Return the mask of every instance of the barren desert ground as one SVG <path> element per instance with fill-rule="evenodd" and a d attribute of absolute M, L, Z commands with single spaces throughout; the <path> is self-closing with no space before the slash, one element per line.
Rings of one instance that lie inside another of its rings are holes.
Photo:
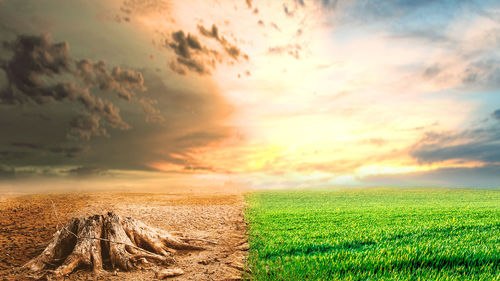
<path fill-rule="evenodd" d="M 222 191 L 190 191 L 174 190 L 162 193 L 133 193 L 111 192 L 42 194 L 18 195 L 4 195 L 0 198 L 0 280 L 30 280 L 18 274 L 16 269 L 41 252 L 49 242 L 57 227 L 58 221 L 55 214 L 52 202 L 54 203 L 61 223 L 73 217 L 105 213 L 111 210 L 122 216 L 134 217 L 152 226 L 172 232 L 180 232 L 187 236 L 216 241 L 217 245 L 209 245 L 205 251 L 179 251 L 175 253 L 176 263 L 167 268 L 181 268 L 185 274 L 168 280 L 240 280 L 247 248 L 246 227 L 243 215 L 243 198 L 241 193 Z M 93 276 L 88 270 L 82 269 L 71 275 L 71 280 L 154 280 L 154 272 L 146 269 L 129 272 L 107 272 L 99 276 Z"/>

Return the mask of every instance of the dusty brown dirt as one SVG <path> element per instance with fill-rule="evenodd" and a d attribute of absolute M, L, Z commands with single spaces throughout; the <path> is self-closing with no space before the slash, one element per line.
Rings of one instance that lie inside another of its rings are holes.
<path fill-rule="evenodd" d="M 17 273 L 16 269 L 32 258 L 41 253 L 52 237 L 58 224 L 51 201 L 55 204 L 61 223 L 66 222 L 73 217 L 100 214 L 112 211 L 122 216 L 129 216 L 141 220 L 151 226 L 173 232 L 180 232 L 187 236 L 215 241 L 219 244 L 209 246 L 203 251 L 178 251 L 175 255 L 177 263 L 168 267 L 182 269 L 184 274 L 167 280 L 240 280 L 247 248 L 246 227 L 243 215 L 243 202 L 241 194 L 224 192 L 206 193 L 173 192 L 168 193 L 102 193 L 68 194 L 44 194 L 0 197 L 0 270 L 0 280 L 31 280 Z M 81 268 L 65 280 L 155 280 L 155 273 L 148 269 L 129 272 L 107 272 L 102 275 L 94 276 L 87 268 Z"/>

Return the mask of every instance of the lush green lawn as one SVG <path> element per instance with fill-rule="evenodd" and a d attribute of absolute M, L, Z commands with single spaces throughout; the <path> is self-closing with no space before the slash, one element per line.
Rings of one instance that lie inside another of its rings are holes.
<path fill-rule="evenodd" d="M 500 190 L 401 189 L 357 189 L 353 190 L 305 191 L 275 191 L 250 193 L 245 196 L 248 202 L 246 218 L 249 223 L 250 249 L 248 264 L 251 270 L 250 279 L 255 280 L 500 280 Z"/>

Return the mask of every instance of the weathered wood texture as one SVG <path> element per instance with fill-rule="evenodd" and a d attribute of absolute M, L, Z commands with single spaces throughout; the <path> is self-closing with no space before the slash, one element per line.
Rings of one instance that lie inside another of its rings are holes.
<path fill-rule="evenodd" d="M 56 276 L 66 276 L 79 267 L 91 268 L 93 272 L 98 273 L 103 270 L 103 264 L 112 269 L 118 268 L 124 271 L 129 271 L 141 264 L 152 262 L 161 265 L 168 265 L 175 262 L 173 255 L 176 250 L 204 250 L 202 246 L 192 244 L 192 241 L 212 243 L 203 239 L 187 238 L 171 234 L 162 230 L 151 227 L 138 220 L 133 219 L 129 217 L 123 218 L 109 211 L 106 215 L 96 215 L 85 218 L 73 218 L 55 233 L 52 240 L 42 253 L 25 264 L 23 268 L 35 273 L 43 275 L 47 273 Z M 181 270 L 172 270 L 178 274 Z"/>

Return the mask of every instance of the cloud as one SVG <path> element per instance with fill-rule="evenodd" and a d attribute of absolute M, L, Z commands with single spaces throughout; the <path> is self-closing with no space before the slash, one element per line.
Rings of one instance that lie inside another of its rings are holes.
<path fill-rule="evenodd" d="M 141 1 L 133 0 L 123 0 L 118 12 L 114 17 L 115 21 L 119 22 L 123 21 L 130 22 L 134 16 L 142 16 L 147 15 L 153 13 L 160 13 L 165 16 L 168 16 L 171 11 L 171 4 L 169 1 L 159 0 L 139 0 Z"/>
<path fill-rule="evenodd" d="M 67 136 L 77 138 L 88 140 L 93 136 L 110 136 L 104 128 L 100 128 L 99 121 L 100 121 L 99 117 L 95 115 L 86 114 L 84 115 L 79 115 L 72 119 L 70 123 L 71 129 Z"/>
<path fill-rule="evenodd" d="M 278 31 L 282 32 L 281 31 L 281 30 L 277 24 L 273 22 L 271 22 L 271 26 Z"/>
<path fill-rule="evenodd" d="M 480 86 L 486 88 L 500 88 L 500 61 L 495 59 L 487 59 L 485 60 L 480 60 L 472 62 L 468 65 L 464 72 L 462 80 L 465 85 L 475 85 Z M 500 31 L 499 34 L 500 37 Z"/>
<path fill-rule="evenodd" d="M 295 0 L 295 3 L 296 1 L 299 5 L 304 6 L 305 6 L 304 0 Z"/>
<path fill-rule="evenodd" d="M 490 126 L 455 132 L 427 132 L 422 139 L 417 142 L 410 150 L 410 155 L 416 159 L 420 163 L 435 163 L 450 160 L 462 162 L 477 161 L 483 163 L 500 163 L 500 124 L 497 123 Z M 491 114 L 495 116 L 497 110 Z"/>
<path fill-rule="evenodd" d="M 171 34 L 171 38 L 166 40 L 166 47 L 173 50 L 176 55 L 176 57 L 170 60 L 169 65 L 170 69 L 179 74 L 184 75 L 191 71 L 199 74 L 200 75 L 211 74 L 211 69 L 216 69 L 216 62 L 221 63 L 223 59 L 223 55 L 221 54 L 220 50 L 208 48 L 201 43 L 199 38 L 189 33 L 179 30 Z M 219 44 L 220 47 L 230 60 L 237 61 L 241 57 L 242 57 L 248 60 L 248 55 L 242 53 L 240 49 L 235 45 L 230 44 L 225 37 L 221 36 L 216 25 L 212 25 L 210 30 L 201 25 L 198 25 L 198 30 L 202 36 L 208 38 L 216 40 Z"/>
<path fill-rule="evenodd" d="M 75 17 L 60 19 L 53 27 L 19 28 L 17 34 L 9 33 L 0 40 L 0 54 L 0 123 L 2 139 L 0 137 L 0 163 L 13 168 L 4 170 L 20 178 L 27 174 L 65 176 L 71 170 L 71 174 L 85 174 L 95 168 L 134 170 L 151 170 L 149 162 L 174 162 L 187 170 L 211 170 L 213 165 L 204 164 L 201 153 L 231 136 L 233 129 L 224 121 L 233 109 L 224 99 L 212 79 L 195 75 L 179 77 L 169 71 L 158 73 L 153 70 L 165 64 L 159 61 L 170 59 L 186 73 L 206 73 L 219 64 L 229 64 L 245 59 L 245 54 L 236 45 L 238 41 L 218 28 L 215 36 L 211 37 L 198 33 L 196 21 L 191 23 L 194 30 L 177 22 L 154 34 L 174 44 L 169 47 L 165 40 L 154 40 L 162 43 L 152 47 L 148 41 L 137 44 L 135 36 L 116 36 L 123 31 L 130 35 L 137 34 L 138 19 L 142 16 L 134 3 L 151 3 L 155 5 L 161 1 L 125 1 L 130 11 L 123 10 L 123 15 L 130 18 L 131 24 L 114 24 L 110 22 L 92 21 L 93 14 L 113 10 L 119 3 L 85 4 Z M 81 27 L 83 33 L 66 33 L 67 27 L 76 24 Z M 61 6 L 62 14 L 73 13 L 76 6 Z M 12 12 L 25 4 L 14 4 L 5 13 L 14 13 L 16 18 L 21 14 Z M 39 34 L 48 30 L 54 35 L 24 35 L 18 34 Z M 141 60 L 151 54 L 156 60 Z M 50 8 L 57 6 L 57 2 L 49 1 Z M 111 28 L 99 31 L 103 24 Z M 131 47 L 124 53 L 116 50 Z"/>
<path fill-rule="evenodd" d="M 11 145 L 17 147 L 27 148 L 34 149 L 40 149 L 43 147 L 40 144 L 28 142 L 12 142 Z"/>
<path fill-rule="evenodd" d="M 15 176 L 15 169 L 12 167 L 4 165 L 0 165 L 0 179 L 5 178 L 11 178 Z"/>
<path fill-rule="evenodd" d="M 214 87 L 209 84 L 197 82 L 196 77 L 188 78 L 193 88 L 181 90 L 173 88 L 158 75 L 151 72 L 146 72 L 145 79 L 149 81 L 147 94 L 156 99 L 158 108 L 171 108 L 163 115 L 168 122 L 154 123 L 154 126 L 142 126 L 137 128 L 135 134 L 122 139 L 119 146 L 109 146 L 98 148 L 114 153 L 137 143 L 135 150 L 127 155 L 123 155 L 123 163 L 172 163 L 184 167 L 206 166 L 199 160 L 197 150 L 202 149 L 207 149 L 232 136 L 232 128 L 222 125 L 221 122 L 233 109 L 229 106 Z"/>
<path fill-rule="evenodd" d="M 54 167 L 30 166 L 14 166 L 0 165 L 0 180 L 7 180 L 20 179 L 25 180 L 29 178 L 45 178 L 49 177 L 52 178 L 57 177 L 61 177 L 76 176 L 76 174 L 71 171 L 79 168 L 69 169 L 66 167 L 52 166 Z"/>
<path fill-rule="evenodd" d="M 406 29 L 396 30 L 391 34 L 391 38 L 408 40 L 410 39 L 417 40 L 422 40 L 431 43 L 456 44 L 457 42 L 451 38 L 446 35 L 444 30 L 437 30 L 431 27 L 418 27 L 415 29 Z"/>
<path fill-rule="evenodd" d="M 294 11 L 290 10 L 288 6 L 284 3 L 283 6 L 284 13 L 288 16 L 293 17 L 294 13 Z"/>
<path fill-rule="evenodd" d="M 302 51 L 302 47 L 298 44 L 288 44 L 290 45 L 282 46 L 277 46 L 271 47 L 268 49 L 268 53 L 271 54 L 280 54 L 278 55 L 285 54 L 285 53 L 297 59 L 301 58 L 300 57 L 300 52 Z"/>
<path fill-rule="evenodd" d="M 443 17 L 448 17 L 450 13 L 456 12 L 455 8 L 463 6 L 468 3 L 465 1 L 456 1 L 452 3 L 445 0 L 432 0 L 416 1 L 408 0 L 382 1 L 384 2 L 367 0 L 353 1 L 323 0 L 322 3 L 325 7 L 332 9 L 340 9 L 345 10 L 341 17 L 347 17 L 344 19 L 354 22 L 372 23 L 375 21 L 404 20 L 405 17 L 413 16 L 417 17 L 424 13 L 433 14 Z"/>
<path fill-rule="evenodd" d="M 16 160 L 25 158 L 29 155 L 27 152 L 21 151 L 17 151 L 7 150 L 5 151 L 0 151 L 0 159 L 2 159 L 2 161 Z"/>
<path fill-rule="evenodd" d="M 72 146 L 68 147 L 60 146 L 55 146 L 48 148 L 44 146 L 39 143 L 31 142 L 11 142 L 10 145 L 17 148 L 24 148 L 30 150 L 39 150 L 66 155 L 64 156 L 69 157 L 75 157 L 80 155 L 88 151 L 89 147 L 90 146 Z"/>
<path fill-rule="evenodd" d="M 63 167 L 94 167 L 123 170 L 152 170 L 150 163 L 158 162 L 175 164 L 182 168 L 179 172 L 206 169 L 217 169 L 216 166 L 205 164 L 200 157 L 200 150 L 207 149 L 230 137 L 233 128 L 225 126 L 223 121 L 233 109 L 221 96 L 216 87 L 210 82 L 195 76 L 184 77 L 185 82 L 180 84 L 177 75 L 160 75 L 153 70 L 143 69 L 145 91 L 133 97 L 141 107 L 137 107 L 115 95 L 109 95 L 120 103 L 120 112 L 127 112 L 127 123 L 134 129 L 117 131 L 112 133 L 104 128 L 99 122 L 114 122 L 111 117 L 116 115 L 113 111 L 116 107 L 107 107 L 105 102 L 93 104 L 87 101 L 88 105 L 84 107 L 80 101 L 75 104 L 84 112 L 75 113 L 72 100 L 48 103 L 38 107 L 27 107 L 22 111 L 11 105 L 0 103 L 0 125 L 3 137 L 0 141 L 0 163 L 16 168 L 28 167 L 37 167 L 37 172 L 44 167 L 52 172 L 47 171 L 45 175 L 64 176 L 68 173 L 57 170 Z M 99 108 L 103 115 L 92 114 L 92 108 Z M 15 176 L 19 178 L 29 172 L 18 171 Z M 94 137 L 97 135 L 108 136 L 104 138 Z M 99 92 L 99 87 L 97 83 L 94 87 Z M 146 120 L 141 112 L 146 112 Z M 42 119 L 40 115 L 50 117 Z M 107 111 L 110 116 L 104 116 Z"/>
<path fill-rule="evenodd" d="M 4 165 L 0 165 L 0 180 L 17 179 L 15 178 L 23 179 L 41 177 L 79 177 L 100 176 L 104 176 L 109 174 L 108 170 L 103 168 L 88 166 L 67 167 L 63 166 L 62 167 L 56 166 L 49 167 L 31 166 L 24 166 L 16 167 Z"/>
<path fill-rule="evenodd" d="M 1 102 L 10 103 L 23 103 L 27 100 L 31 100 L 39 104 L 43 104 L 52 100 L 60 100 L 72 94 L 64 91 L 64 84 L 58 84 L 54 86 L 50 86 L 43 78 L 45 76 L 52 78 L 56 75 L 70 72 L 71 58 L 69 52 L 69 46 L 66 42 L 56 43 L 52 43 L 48 35 L 45 34 L 41 36 L 20 36 L 13 42 L 4 42 L 3 47 L 14 52 L 13 58 L 3 63 L 2 67 L 6 73 L 9 85 L 0 94 Z M 20 91 L 22 95 L 16 95 L 15 88 Z"/>
<path fill-rule="evenodd" d="M 500 120 L 500 109 L 495 110 L 492 114 L 492 117 L 498 120 Z"/>
<path fill-rule="evenodd" d="M 207 65 L 203 62 L 198 60 L 193 59 L 189 59 L 181 57 L 178 57 L 176 61 L 178 63 L 176 66 L 172 66 L 172 70 L 178 70 L 178 73 L 181 74 L 185 73 L 183 66 L 188 67 L 186 68 L 190 70 L 196 72 L 201 75 L 206 74 L 210 74 L 210 72 L 206 66 Z"/>
<path fill-rule="evenodd" d="M 59 146 L 46 147 L 40 143 L 30 142 L 11 142 L 10 145 L 19 149 L 27 149 L 23 151 L 18 151 L 13 154 L 15 155 L 21 153 L 25 155 L 29 155 L 29 151 L 44 151 L 63 155 L 70 158 L 82 155 L 91 148 L 88 146 L 80 146 L 82 145 L 74 146 L 63 146 L 59 145 Z M 7 153 L 3 156 L 5 156 L 9 153 Z"/>
<path fill-rule="evenodd" d="M 479 167 L 469 168 L 440 168 L 432 171 L 402 174 L 394 174 L 370 176 L 360 179 L 360 182 L 365 185 L 382 186 L 397 186 L 420 187 L 458 187 L 481 188 L 490 188 L 488 187 L 498 188 L 500 179 L 500 165 L 494 164 Z"/>
<path fill-rule="evenodd" d="M 248 55 L 242 53 L 240 49 L 235 45 L 230 44 L 223 36 L 219 36 L 218 27 L 214 24 L 210 30 L 206 29 L 203 25 L 198 25 L 198 29 L 201 34 L 206 37 L 208 37 L 214 39 L 219 42 L 221 46 L 229 56 L 233 59 L 237 61 L 238 60 L 240 56 L 248 60 Z"/>
<path fill-rule="evenodd" d="M 188 33 L 186 37 L 185 33 L 181 30 L 176 32 L 172 33 L 173 42 L 168 43 L 168 46 L 173 50 L 174 50 L 177 55 L 186 59 L 190 59 L 193 52 L 201 52 L 202 48 L 197 38 L 194 36 Z"/>
<path fill-rule="evenodd" d="M 0 93 L 0 102 L 6 104 L 22 104 L 33 103 L 41 105 L 54 102 L 75 102 L 83 106 L 85 113 L 77 116 L 70 124 L 72 128 L 68 136 L 77 137 L 87 140 L 92 136 L 108 135 L 106 128 L 101 126 L 101 120 L 105 121 L 107 125 L 124 130 L 131 127 L 121 118 L 119 108 L 111 102 L 91 94 L 90 90 L 96 88 L 103 91 L 114 91 L 122 99 L 129 100 L 133 97 L 136 90 L 145 91 L 144 80 L 141 73 L 131 70 L 114 67 L 111 72 L 107 71 L 105 61 L 94 63 L 87 59 L 75 61 L 71 56 L 69 50 L 69 44 L 65 42 L 53 43 L 48 34 L 44 34 L 40 36 L 26 35 L 19 35 L 15 41 L 2 43 L 5 48 L 13 52 L 13 56 L 1 65 L 7 76 L 7 86 Z"/>
<path fill-rule="evenodd" d="M 211 29 L 209 30 L 203 26 L 202 25 L 198 25 L 198 29 L 201 34 L 206 37 L 210 37 L 217 40 L 218 41 L 220 40 L 219 35 L 218 29 L 216 25 L 214 25 L 216 24 L 212 25 Z"/>
<path fill-rule="evenodd" d="M 201 75 L 210 75 L 217 65 L 223 63 L 232 64 L 242 58 L 248 60 L 248 55 L 241 51 L 240 47 L 223 36 L 220 31 L 214 24 L 211 31 L 200 25 L 197 26 L 203 37 L 198 37 L 191 33 L 185 31 L 191 27 L 187 26 L 180 27 L 178 23 L 184 21 L 178 19 L 183 16 L 173 12 L 179 3 L 172 3 L 168 1 L 160 0 L 142 0 L 140 1 L 128 0 L 122 2 L 119 8 L 119 14 L 115 17 L 117 21 L 125 21 L 129 22 L 135 19 L 139 19 L 148 18 L 154 21 L 161 18 L 161 20 L 167 19 L 169 23 L 160 27 L 158 25 L 156 31 L 160 34 L 158 39 L 152 40 L 155 42 L 162 42 L 161 46 L 174 52 L 173 56 L 168 59 L 167 66 L 175 73 L 181 75 L 185 75 L 192 72 Z M 206 42 L 205 38 L 214 39 L 219 43 L 215 48 L 210 42 Z M 251 10 L 254 6 L 251 0 L 245 0 L 245 5 Z M 254 13 L 258 13 L 258 9 L 255 6 Z M 202 22 L 197 20 L 195 22 Z"/>
<path fill-rule="evenodd" d="M 103 60 L 95 63 L 87 59 L 76 61 L 76 73 L 84 82 L 86 84 L 90 86 L 98 86 L 100 90 L 107 91 L 113 91 L 117 93 L 119 97 L 129 101 L 135 93 L 132 90 L 137 90 L 144 91 L 145 89 L 142 73 L 127 69 L 123 70 L 119 67 L 114 67 L 110 73 L 108 73 L 106 64 Z"/>
<path fill-rule="evenodd" d="M 74 168 L 67 171 L 67 173 L 71 176 L 101 176 L 107 174 L 108 170 L 106 169 L 96 167 L 84 166 L 79 166 L 81 167 Z"/>
<path fill-rule="evenodd" d="M 160 123 L 165 121 L 165 118 L 160 114 L 160 110 L 159 110 L 153 106 L 159 103 L 157 102 L 159 101 L 150 98 L 148 97 L 142 97 L 139 101 L 143 108 L 143 110 L 146 114 L 146 121 L 149 122 L 156 122 Z"/>
<path fill-rule="evenodd" d="M 437 64 L 433 64 L 435 65 L 430 66 L 425 69 L 424 74 L 423 72 L 424 77 L 429 78 L 429 79 L 434 77 L 436 76 L 442 71 L 439 65 Z"/>
<path fill-rule="evenodd" d="M 72 158 L 80 156 L 86 153 L 90 150 L 90 146 L 86 145 L 82 146 L 83 145 L 75 146 L 69 146 L 57 145 L 59 146 L 55 146 L 48 148 L 49 152 L 60 154 L 66 156 L 64 157 Z"/>
<path fill-rule="evenodd" d="M 473 33 L 473 35 L 466 35 L 470 38 L 447 39 L 436 43 L 436 47 L 442 50 L 446 54 L 435 59 L 425 66 L 422 75 L 423 78 L 439 87 L 455 88 L 462 90 L 495 90 L 500 88 L 500 71 L 498 55 L 495 46 L 500 46 L 500 25 L 495 28 L 490 28 L 486 25 L 482 26 L 478 23 L 479 26 L 463 33 Z"/>
<path fill-rule="evenodd" d="M 166 44 L 170 49 L 174 51 L 178 58 L 170 61 L 169 66 L 175 72 L 182 75 L 186 74 L 187 70 L 193 71 L 201 75 L 206 74 L 210 74 L 210 71 L 208 67 L 213 66 L 206 62 L 206 60 L 203 56 L 203 54 L 209 54 L 208 50 L 202 47 L 197 37 L 188 33 L 187 35 L 181 30 L 172 33 L 171 40 L 173 41 L 167 41 Z"/>

